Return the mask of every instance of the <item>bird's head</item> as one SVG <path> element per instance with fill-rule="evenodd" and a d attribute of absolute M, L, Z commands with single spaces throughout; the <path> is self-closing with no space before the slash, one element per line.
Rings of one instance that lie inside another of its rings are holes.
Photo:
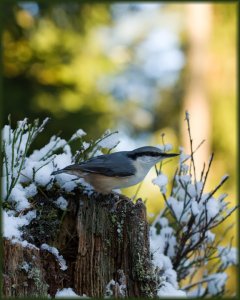
<path fill-rule="evenodd" d="M 180 154 L 172 153 L 165 153 L 158 148 L 156 147 L 148 146 L 144 146 L 146 147 L 141 147 L 136 149 L 132 151 L 129 151 L 128 156 L 130 158 L 135 161 L 144 165 L 144 164 L 148 166 L 152 166 L 164 159 L 174 157 L 179 155 Z"/>

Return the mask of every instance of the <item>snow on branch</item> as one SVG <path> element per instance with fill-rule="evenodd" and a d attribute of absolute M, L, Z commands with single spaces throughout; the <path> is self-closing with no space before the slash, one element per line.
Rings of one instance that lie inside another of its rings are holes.
<path fill-rule="evenodd" d="M 226 200 L 227 194 L 222 194 L 218 197 L 215 196 L 217 191 L 221 188 L 229 177 L 227 174 L 223 176 L 211 191 L 205 191 L 205 188 L 214 155 L 211 155 L 208 164 L 204 166 L 199 180 L 196 176 L 195 159 L 195 153 L 204 141 L 195 149 L 193 147 L 193 140 L 191 135 L 190 116 L 186 111 L 186 119 L 191 151 L 190 154 L 185 154 L 182 147 L 180 147 L 179 165 L 175 173 L 171 188 L 167 182 L 171 181 L 162 172 L 157 170 L 157 176 L 152 182 L 159 186 L 165 203 L 165 207 L 160 213 L 153 223 L 151 229 L 151 244 L 153 256 L 153 260 L 161 283 L 158 294 L 164 296 L 164 289 L 171 284 L 173 289 L 177 287 L 177 292 L 172 295 L 178 297 L 178 284 L 182 280 L 189 279 L 189 284 L 181 289 L 186 292 L 186 296 L 199 296 L 203 297 L 221 295 L 225 293 L 227 277 L 225 270 L 230 266 L 237 264 L 237 250 L 231 246 L 232 238 L 228 246 L 220 246 L 221 241 L 211 230 L 217 227 L 228 218 L 238 207 L 230 207 Z M 197 277 L 198 271 L 201 266 L 205 266 L 205 271 L 201 278 Z M 210 261 L 214 263 L 208 271 L 207 267 Z M 225 237 L 229 229 L 229 227 L 223 235 Z M 167 187 L 170 188 L 168 196 L 167 194 Z"/>
<path fill-rule="evenodd" d="M 47 144 L 40 149 L 36 149 L 31 153 L 29 153 L 32 143 L 44 129 L 50 118 L 46 118 L 42 123 L 37 119 L 30 123 L 26 117 L 23 121 L 18 121 L 14 130 L 9 116 L 8 120 L 9 124 L 4 126 L 2 130 L 2 148 L 1 148 L 3 160 L 2 169 L 2 194 L 4 214 L 4 236 L 10 239 L 14 238 L 20 242 L 23 242 L 21 228 L 28 225 L 31 220 L 36 217 L 36 211 L 34 215 L 34 205 L 31 201 L 38 192 L 43 193 L 44 188 L 48 190 L 56 186 L 66 191 L 71 192 L 77 185 L 91 191 L 91 187 L 82 179 L 76 179 L 76 177 L 64 174 L 59 174 L 55 178 L 50 174 L 54 171 L 63 168 L 72 163 L 82 161 L 96 155 L 103 154 L 100 150 L 104 149 L 110 152 L 119 142 L 118 133 L 107 130 L 100 138 L 95 141 L 86 142 L 84 139 L 86 134 L 82 129 L 78 129 L 71 137 L 68 141 L 65 140 L 56 135 L 52 136 Z M 63 197 L 59 197 L 54 203 L 56 207 L 62 210 L 66 209 L 68 203 Z M 75 153 L 72 153 L 71 146 L 73 142 L 78 143 L 79 150 Z M 31 213 L 32 218 L 28 217 Z"/>
<path fill-rule="evenodd" d="M 223 246 L 212 230 L 224 222 L 238 207 L 230 207 L 225 192 L 216 198 L 216 194 L 228 179 L 229 175 L 224 175 L 212 190 L 208 191 L 205 189 L 214 157 L 212 153 L 207 164 L 204 164 L 200 178 L 196 178 L 195 154 L 204 141 L 202 141 L 194 150 L 190 124 L 190 116 L 186 112 L 186 119 L 191 149 L 190 154 L 184 153 L 184 149 L 180 147 L 179 164 L 172 181 L 162 171 L 163 161 L 156 170 L 157 176 L 152 182 L 159 187 L 166 205 L 150 228 L 151 238 L 150 243 L 158 288 L 157 293 L 159 297 L 169 296 L 173 297 L 194 296 L 206 297 L 223 295 L 225 292 L 227 277 L 225 270 L 230 266 L 237 264 L 237 250 L 232 247 L 232 238 L 227 246 Z M 78 185 L 87 191 L 92 188 L 81 179 L 77 179 L 73 176 L 62 174 L 52 177 L 51 173 L 72 163 L 78 163 L 94 156 L 111 152 L 119 143 L 119 133 L 107 131 L 96 141 L 85 141 L 86 132 L 79 128 L 68 141 L 56 136 L 51 137 L 48 143 L 41 148 L 29 153 L 31 144 L 43 130 L 49 120 L 47 117 L 41 124 L 38 119 L 29 124 L 27 119 L 18 122 L 15 129 L 12 128 L 11 120 L 9 116 L 9 124 L 4 126 L 2 133 L 2 147 L 3 167 L 2 188 L 4 232 L 4 237 L 27 244 L 22 235 L 22 228 L 37 218 L 37 205 L 31 201 L 37 193 L 56 187 L 70 192 Z M 59 196 L 52 202 L 63 214 L 68 204 L 64 198 Z M 50 246 L 42 246 L 47 248 L 59 260 L 61 267 L 66 268 L 63 257 L 60 256 L 57 249 Z M 125 283 L 118 283 L 112 280 L 107 295 L 111 295 L 111 291 L 117 287 L 124 294 Z M 163 145 L 158 147 L 164 151 L 171 151 L 172 145 L 164 143 L 164 135 L 162 135 Z M 77 153 L 72 153 L 71 146 L 73 142 L 79 144 Z M 206 270 L 200 279 L 198 269 L 203 266 Z M 187 278 L 189 282 L 186 286 L 181 286 L 181 281 Z M 231 226 L 230 225 L 222 235 L 222 239 L 227 235 Z M 67 295 L 74 296 L 72 291 L 67 290 Z M 59 291 L 58 296 L 62 295 L 66 292 Z M 212 262 L 209 272 L 207 267 Z"/>

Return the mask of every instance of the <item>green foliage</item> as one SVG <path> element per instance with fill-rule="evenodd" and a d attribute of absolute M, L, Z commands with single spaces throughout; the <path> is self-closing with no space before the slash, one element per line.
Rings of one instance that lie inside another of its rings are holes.
<path fill-rule="evenodd" d="M 11 114 L 14 121 L 22 119 L 30 113 L 32 118 L 39 117 L 43 118 L 47 115 L 54 116 L 55 124 L 48 127 L 47 131 L 48 136 L 54 134 L 57 126 L 62 128 L 62 118 L 66 119 L 62 134 L 65 138 L 70 135 L 74 127 L 78 126 L 89 132 L 91 136 L 96 137 L 108 127 L 112 119 L 113 107 L 110 97 L 99 94 L 96 85 L 99 76 L 110 71 L 112 67 L 110 61 L 103 54 L 99 45 L 100 41 L 93 28 L 109 22 L 109 12 L 106 4 L 98 4 L 93 6 L 74 3 L 52 5 L 39 5 L 39 14 L 32 15 L 17 4 L 13 4 L 6 7 L 6 14 L 7 18 L 4 23 L 3 33 L 4 53 L 4 82 L 5 98 L 9 100 L 4 102 L 4 111 Z M 46 143 L 46 136 L 42 136 L 36 143 L 36 148 Z M 92 123 L 97 126 L 92 127 Z"/>

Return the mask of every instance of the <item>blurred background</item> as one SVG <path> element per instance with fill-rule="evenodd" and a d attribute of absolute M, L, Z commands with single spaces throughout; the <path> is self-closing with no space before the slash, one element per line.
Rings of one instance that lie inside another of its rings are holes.
<path fill-rule="evenodd" d="M 197 171 L 200 176 L 204 162 L 208 162 L 210 154 L 214 152 L 215 156 L 207 188 L 212 189 L 216 186 L 224 174 L 230 174 L 230 179 L 220 191 L 229 194 L 229 200 L 233 206 L 237 201 L 237 159 L 236 155 L 237 140 L 236 136 L 237 104 L 236 83 L 237 3 L 147 3 L 81 4 L 77 2 L 55 3 L 19 2 L 2 5 L 3 25 L 2 37 L 3 47 L 3 120 L 7 124 L 7 115 L 11 114 L 13 124 L 25 117 L 29 119 L 51 117 L 51 121 L 43 133 L 36 141 L 34 147 L 42 147 L 55 134 L 61 131 L 61 137 L 69 139 L 74 132 L 80 128 L 87 132 L 89 140 L 97 138 L 107 129 L 120 131 L 121 142 L 116 150 L 130 150 L 143 145 L 159 145 L 163 142 L 173 144 L 173 151 L 178 151 L 181 145 L 188 152 L 187 126 L 184 117 L 185 110 L 189 110 L 194 149 L 205 138 L 205 142 L 196 153 Z M 137 193 L 147 202 L 150 223 L 163 206 L 163 200 L 160 195 L 159 188 L 150 183 L 155 174 L 152 170 Z M 163 171 L 170 179 L 176 168 L 176 161 L 173 160 L 163 167 Z M 235 270 L 231 268 L 228 288 L 234 292 L 236 285 Z M 232 223 L 236 221 L 236 213 L 217 230 L 219 234 Z M 226 245 L 233 235 L 236 246 L 236 225 L 226 237 Z M 136 186 L 123 191 L 130 197 L 136 193 Z"/>

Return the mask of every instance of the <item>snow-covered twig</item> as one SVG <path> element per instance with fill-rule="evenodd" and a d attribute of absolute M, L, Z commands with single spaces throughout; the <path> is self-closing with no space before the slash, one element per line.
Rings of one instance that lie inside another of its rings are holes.
<path fill-rule="evenodd" d="M 167 197 L 166 190 L 162 191 L 162 181 L 154 179 L 154 183 L 159 185 L 165 204 L 163 211 L 159 214 L 152 224 L 154 235 L 154 245 L 156 245 L 159 237 L 159 247 L 161 255 L 161 260 L 165 256 L 171 259 L 172 267 L 176 274 L 178 281 L 189 279 L 189 283 L 183 287 L 189 296 L 198 296 L 205 297 L 221 295 L 226 291 L 225 287 L 227 278 L 225 271 L 228 266 L 237 264 L 236 252 L 232 245 L 232 236 L 230 239 L 230 244 L 226 247 L 220 245 L 223 238 L 229 230 L 229 226 L 220 238 L 218 238 L 212 231 L 213 228 L 217 227 L 229 217 L 238 207 L 228 208 L 229 203 L 225 201 L 227 195 L 223 194 L 216 198 L 215 197 L 216 192 L 221 188 L 229 177 L 228 175 L 223 176 L 219 183 L 209 192 L 205 191 L 206 185 L 213 160 L 215 154 L 211 154 L 207 167 L 204 163 L 199 182 L 196 177 L 196 159 L 195 152 L 204 142 L 203 140 L 194 151 L 192 135 L 190 127 L 190 115 L 186 112 L 187 127 L 190 145 L 190 155 L 184 154 L 182 147 L 180 150 L 180 158 L 179 167 L 176 169 L 169 194 L 171 195 Z M 205 267 L 205 273 L 197 281 L 193 282 L 199 269 Z M 214 260 L 215 264 L 211 264 L 211 274 L 209 274 L 207 266 Z M 190 168 L 184 163 L 191 157 Z M 161 168 L 161 175 L 156 168 L 157 177 L 164 176 Z"/>

